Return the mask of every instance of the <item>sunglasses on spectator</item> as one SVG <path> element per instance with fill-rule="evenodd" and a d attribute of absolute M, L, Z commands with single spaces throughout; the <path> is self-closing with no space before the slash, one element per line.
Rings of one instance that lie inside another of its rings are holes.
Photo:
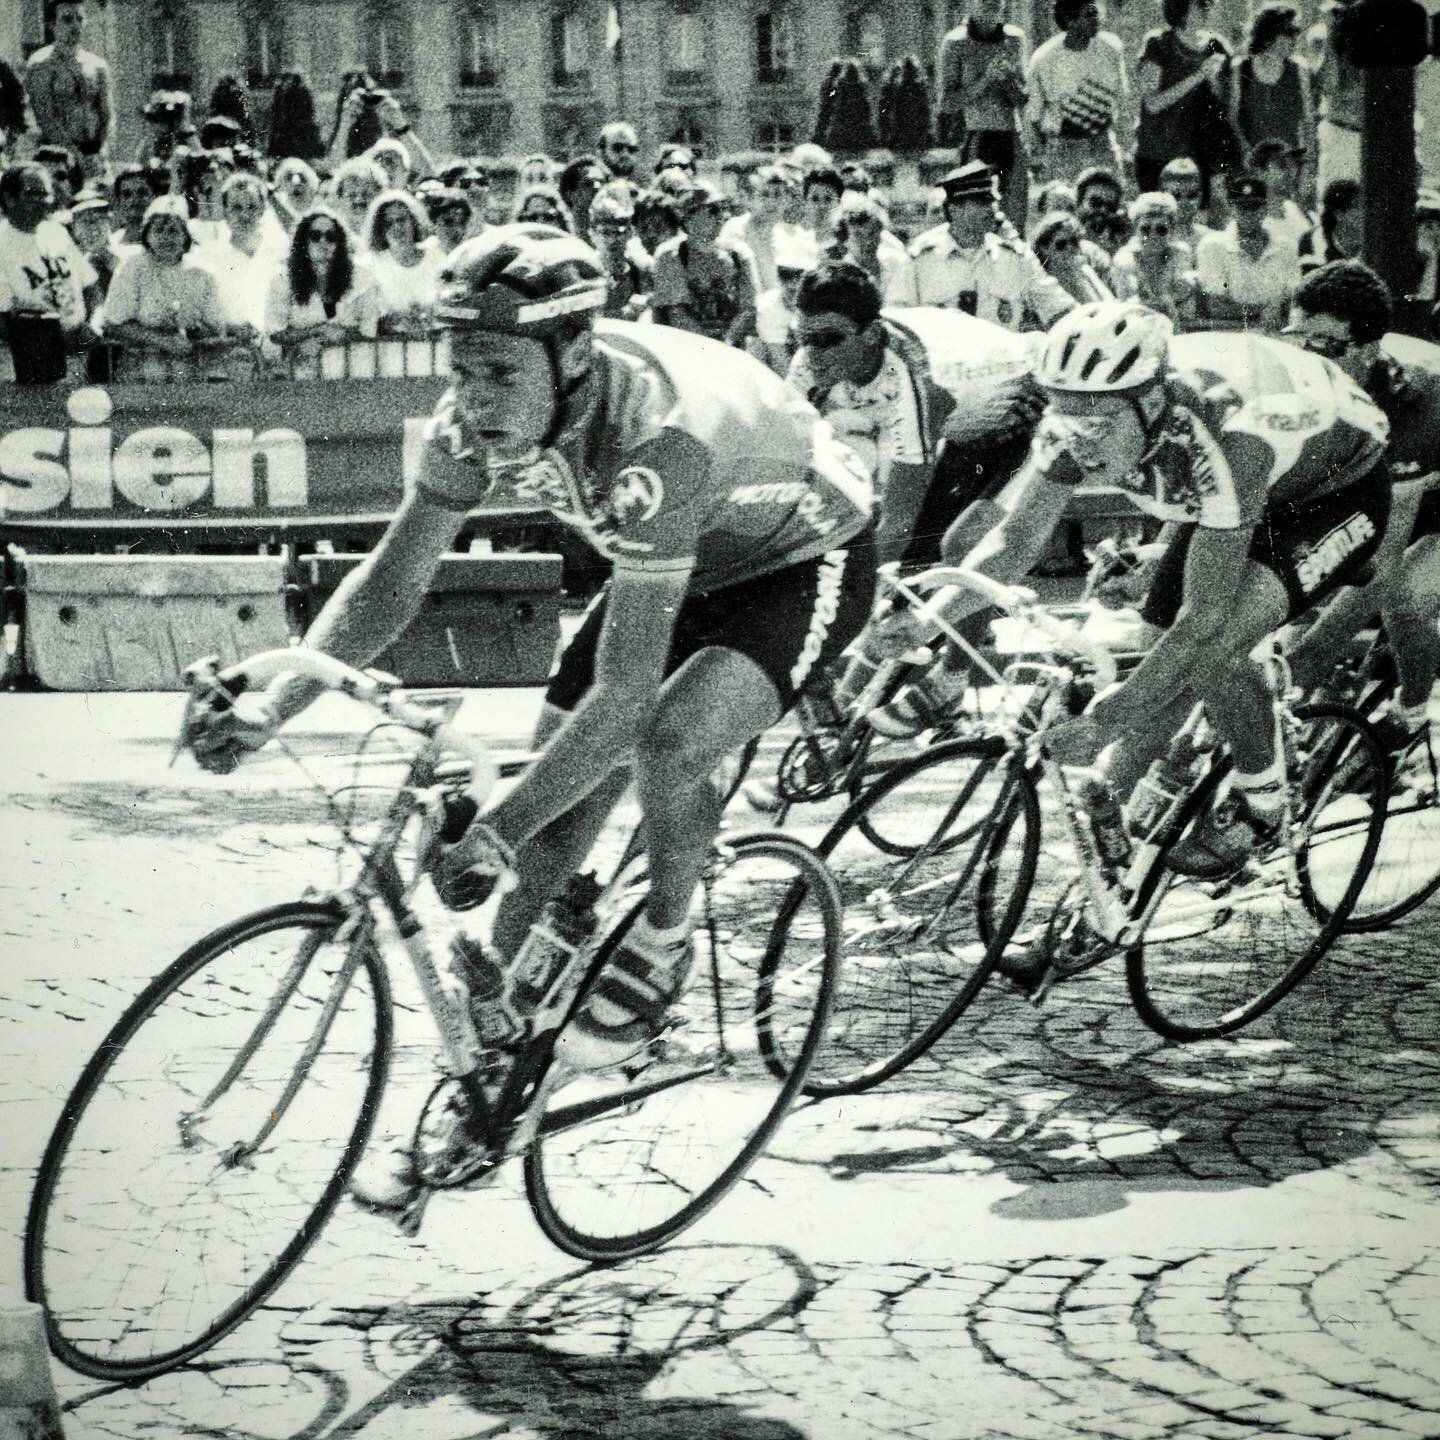
<path fill-rule="evenodd" d="M 850 333 L 833 330 L 823 330 L 800 334 L 798 338 L 801 347 L 819 350 L 826 350 L 838 347 L 854 337 Z"/>
<path fill-rule="evenodd" d="M 459 189 L 489 189 L 489 182 L 486 178 L 479 176 L 469 176 L 459 180 Z"/>
<path fill-rule="evenodd" d="M 327 227 L 322 229 L 318 228 L 311 230 L 307 238 L 309 243 L 320 241 L 337 244 L 339 243 L 340 233 L 337 229 Z"/>
<path fill-rule="evenodd" d="M 519 218 L 524 222 L 531 222 L 559 224 L 562 218 L 558 211 L 552 209 L 541 211 L 528 211 Z"/>
<path fill-rule="evenodd" d="M 605 221 L 592 221 L 591 230 L 596 234 L 620 236 L 629 234 L 633 227 L 631 221 L 617 220 L 607 220 Z"/>
<path fill-rule="evenodd" d="M 1293 341 L 1308 352 L 1332 360 L 1337 360 L 1346 354 L 1352 347 L 1353 342 L 1340 337 L 1325 335 L 1309 335 L 1291 326 L 1281 331 L 1282 336 Z"/>
<path fill-rule="evenodd" d="M 1168 224 L 1158 223 L 1142 224 L 1137 227 L 1139 234 L 1146 235 L 1168 236 L 1171 232 L 1171 228 Z"/>
<path fill-rule="evenodd" d="M 638 153 L 639 145 L 621 141 L 612 141 L 608 143 L 608 148 L 613 151 L 617 151 L 627 153 Z"/>

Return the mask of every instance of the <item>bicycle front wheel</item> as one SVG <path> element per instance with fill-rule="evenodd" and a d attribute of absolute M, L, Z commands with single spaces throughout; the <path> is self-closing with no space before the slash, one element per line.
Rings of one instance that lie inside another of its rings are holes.
<path fill-rule="evenodd" d="M 1292 803 L 1298 820 L 1292 846 L 1279 845 L 1235 875 L 1220 881 L 1200 881 L 1167 870 L 1163 853 L 1207 817 L 1229 762 L 1215 766 L 1185 800 L 1156 863 L 1140 887 L 1135 907 L 1156 906 L 1141 941 L 1126 956 L 1131 997 L 1143 1021 L 1169 1040 L 1191 1041 L 1233 1034 L 1265 1014 L 1295 989 L 1338 938 L 1365 883 L 1385 819 L 1386 762 L 1369 726 L 1344 707 L 1316 706 L 1296 711 L 1303 725 L 1292 778 Z"/>
<path fill-rule="evenodd" d="M 99 1380 L 134 1382 L 193 1360 L 249 1316 L 297 1264 L 328 1218 L 366 1144 L 385 1077 L 392 1031 L 388 978 L 365 930 L 349 938 L 339 906 L 299 902 L 262 910 L 215 931 L 180 956 L 130 1005 L 85 1067 L 44 1153 L 29 1210 L 24 1255 L 27 1296 L 44 1307 L 52 1351 L 68 1367 Z"/>
<path fill-rule="evenodd" d="M 846 908 L 844 960 L 824 1044 L 809 1069 L 805 1092 L 816 1096 L 856 1093 L 880 1084 L 922 1056 L 975 1000 L 1019 923 L 1035 876 L 1040 836 L 1040 807 L 1033 776 L 1000 740 L 950 741 L 889 769 L 833 826 L 819 846 L 837 879 Z"/>
<path fill-rule="evenodd" d="M 714 1207 L 760 1154 L 789 1109 L 822 1036 L 840 954 L 842 914 L 834 880 L 810 847 L 781 832 L 756 832 L 725 839 L 704 885 L 705 912 L 694 939 L 695 957 L 689 981 L 663 1034 L 626 1068 L 567 1078 L 548 1098 L 538 1140 L 527 1153 L 524 1170 L 528 1200 L 543 1232 L 562 1250 L 588 1262 L 614 1262 L 648 1252 L 674 1237 Z M 637 906 L 607 940 L 591 970 L 591 980 L 642 907 Z M 764 1054 L 778 1044 L 794 1057 L 794 1066 L 778 1075 Z"/>

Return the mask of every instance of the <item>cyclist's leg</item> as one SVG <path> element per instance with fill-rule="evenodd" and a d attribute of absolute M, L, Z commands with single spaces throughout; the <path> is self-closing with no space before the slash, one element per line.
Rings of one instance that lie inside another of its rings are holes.
<path fill-rule="evenodd" d="M 1406 708 L 1427 704 L 1440 669 L 1440 629 L 1436 629 L 1440 613 L 1440 534 L 1428 534 L 1407 549 L 1399 571 L 1399 582 L 1391 595 L 1381 607 L 1400 679 L 1400 704 Z"/>

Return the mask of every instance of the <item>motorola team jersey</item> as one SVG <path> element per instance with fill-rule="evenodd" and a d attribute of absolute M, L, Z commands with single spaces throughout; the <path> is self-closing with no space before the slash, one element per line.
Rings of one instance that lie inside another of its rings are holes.
<path fill-rule="evenodd" d="M 1290 504 L 1341 489 L 1371 471 L 1384 454 L 1390 425 L 1377 405 L 1333 363 L 1285 342 L 1239 332 L 1182 335 L 1171 342 L 1168 408 L 1160 434 L 1138 469 L 1118 485 L 1140 509 L 1158 518 L 1225 530 L 1253 526 L 1270 504 Z M 1062 483 L 1083 483 L 1084 474 L 1043 419 L 1030 460 Z"/>
<path fill-rule="evenodd" d="M 600 322 L 591 374 L 568 408 L 556 443 L 518 462 L 482 462 L 469 443 L 451 391 L 446 393 L 428 424 L 417 486 L 430 498 L 452 509 L 483 512 L 547 510 L 582 533 L 618 569 L 672 574 L 693 568 L 692 589 L 711 590 L 731 586 L 841 548 L 871 524 L 873 502 L 870 472 L 808 403 L 763 365 L 734 348 L 668 327 Z"/>
<path fill-rule="evenodd" d="M 1388 456 L 1396 481 L 1420 479 L 1440 469 L 1440 346 L 1405 335 L 1389 334 L 1382 340 L 1382 358 L 1366 381 L 1366 389 L 1389 419 L 1391 427 Z"/>

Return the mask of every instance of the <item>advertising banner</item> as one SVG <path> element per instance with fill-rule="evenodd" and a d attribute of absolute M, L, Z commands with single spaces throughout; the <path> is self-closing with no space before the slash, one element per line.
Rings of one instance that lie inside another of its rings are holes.
<path fill-rule="evenodd" d="M 417 458 L 421 429 L 446 383 L 440 377 L 346 381 L 316 379 L 284 382 L 84 386 L 8 386 L 0 397 L 0 537 L 21 541 L 38 533 L 96 539 L 118 533 L 259 536 L 296 531 L 323 533 L 326 526 L 382 526 L 398 505 Z"/>

